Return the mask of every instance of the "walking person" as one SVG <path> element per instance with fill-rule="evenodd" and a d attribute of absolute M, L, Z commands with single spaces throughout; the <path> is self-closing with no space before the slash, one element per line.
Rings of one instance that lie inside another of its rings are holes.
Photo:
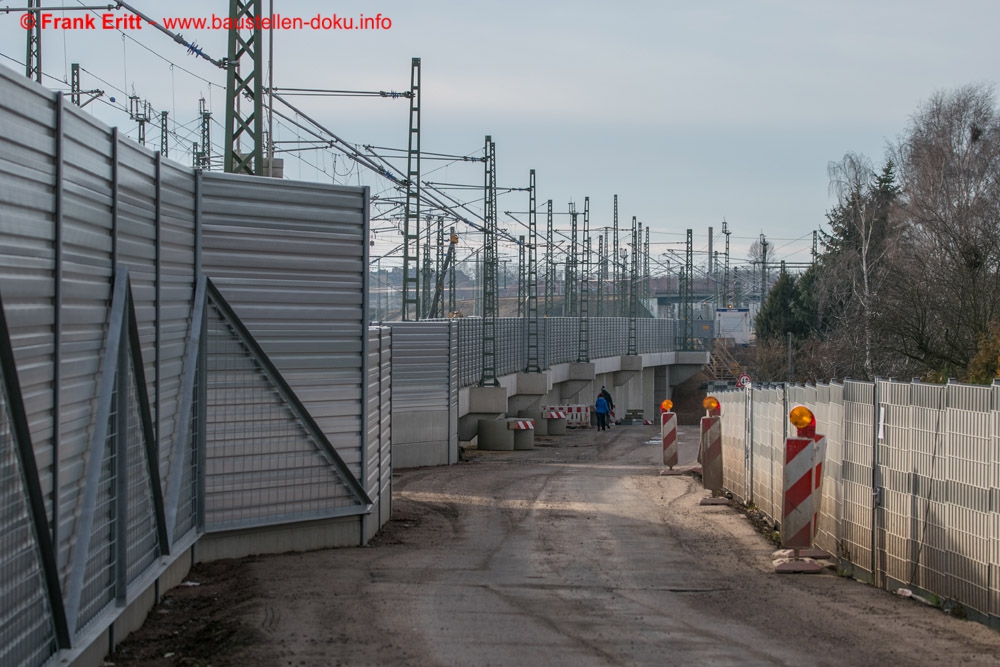
<path fill-rule="evenodd" d="M 607 430 L 607 423 L 610 409 L 607 401 L 602 394 L 596 398 L 595 410 L 597 417 L 597 422 L 598 430 Z"/>
<path fill-rule="evenodd" d="M 608 405 L 608 419 L 607 417 L 608 427 L 614 423 L 614 403 L 610 393 L 608 391 L 604 385 L 602 385 L 600 394 L 604 397 Z"/>

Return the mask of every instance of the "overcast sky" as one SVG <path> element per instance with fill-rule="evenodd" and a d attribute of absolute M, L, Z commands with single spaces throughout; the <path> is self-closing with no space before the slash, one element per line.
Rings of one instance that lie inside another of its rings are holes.
<path fill-rule="evenodd" d="M 713 226 L 718 240 L 723 218 L 731 228 L 734 261 L 746 256 L 747 245 L 763 232 L 773 244 L 775 260 L 807 261 L 812 231 L 823 225 L 830 202 L 826 165 L 849 151 L 865 153 L 879 164 L 887 144 L 903 132 L 913 111 L 936 90 L 995 81 L 1000 4 L 994 0 L 837 1 L 747 0 L 637 2 L 428 0 L 344 2 L 274 0 L 275 12 L 289 17 L 384 15 L 392 20 L 388 31 L 277 31 L 274 42 L 275 86 L 367 90 L 407 90 L 411 56 L 422 57 L 424 151 L 466 154 L 481 151 L 486 133 L 496 141 L 499 186 L 526 187 L 529 169 L 536 168 L 539 200 L 553 199 L 557 212 L 591 197 L 592 228 L 610 224 L 613 194 L 618 194 L 622 226 L 634 215 L 652 229 L 655 256 L 677 248 L 687 228 L 694 229 L 696 251 L 707 250 L 707 228 Z M 160 57 L 114 31 L 44 31 L 43 50 L 48 87 L 65 87 L 70 62 L 84 67 L 82 87 L 106 89 L 106 99 L 87 106 L 98 118 L 135 136 L 135 123 L 106 100 L 113 95 L 122 106 L 122 88 L 149 100 L 156 110 L 168 110 L 179 134 L 193 137 L 199 95 L 205 96 L 220 124 L 224 117 L 224 75 L 150 28 L 128 33 Z M 350 143 L 405 148 L 408 111 L 405 99 L 296 98 L 297 103 Z M 223 0 L 132 1 L 153 18 L 226 15 L 229 4 Z M 286 154 L 286 176 L 330 181 L 334 165 L 329 153 Z M 20 61 L 24 59 L 24 34 L 14 13 L 0 16 L 0 53 Z M 425 164 L 425 178 L 443 182 L 482 183 L 482 166 L 458 163 L 427 176 L 434 162 Z M 226 55 L 226 32 L 187 30 L 184 35 L 216 58 Z M 519 192 L 501 197 L 499 210 L 525 211 L 528 196 Z M 380 193 L 388 183 L 366 175 L 360 179 Z M 0 8 L 26 5 L 25 0 L 0 0 Z M 85 4 L 79 0 L 43 0 L 43 4 Z M 213 140 L 221 145 L 222 125 L 215 125 Z M 289 129 L 279 128 L 276 138 L 294 138 Z M 349 166 L 340 158 L 334 168 L 343 175 Z M 3 57 L 4 65 L 24 69 Z"/>

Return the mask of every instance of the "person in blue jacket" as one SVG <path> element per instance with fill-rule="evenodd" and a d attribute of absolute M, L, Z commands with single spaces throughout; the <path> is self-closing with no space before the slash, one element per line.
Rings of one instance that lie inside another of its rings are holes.
<path fill-rule="evenodd" d="M 597 422 L 598 430 L 607 430 L 608 426 L 608 418 L 610 409 L 607 401 L 603 395 L 599 395 L 596 400 L 595 410 L 597 417 Z"/>

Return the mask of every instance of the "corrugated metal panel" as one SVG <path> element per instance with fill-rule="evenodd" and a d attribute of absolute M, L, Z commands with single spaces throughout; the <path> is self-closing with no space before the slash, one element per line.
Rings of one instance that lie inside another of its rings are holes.
<path fill-rule="evenodd" d="M 369 331 L 369 383 L 367 419 L 369 428 L 367 457 L 369 461 L 366 489 L 373 502 L 370 520 L 367 527 L 366 540 L 371 538 L 389 518 L 391 510 L 391 405 L 392 343 L 391 330 L 387 327 L 371 327 Z"/>
<path fill-rule="evenodd" d="M 62 296 L 60 442 L 60 565 L 68 569 L 68 555 L 74 540 L 73 529 L 80 507 L 82 486 L 78 483 L 85 469 L 90 442 L 89 434 L 95 416 L 93 399 L 97 392 L 100 365 L 106 340 L 106 326 L 111 296 L 112 257 L 112 163 L 113 147 L 110 132 L 78 109 L 68 106 L 64 111 L 64 178 Z"/>
<path fill-rule="evenodd" d="M 56 98 L 5 67 L 0 68 L 0 127 L 4 127 L 0 150 L 0 233 L 0 283 L 26 411 L 39 468 L 43 493 L 48 497 L 52 496 L 53 325 L 55 204 L 54 192 L 56 144 L 54 129 L 56 122 Z"/>
<path fill-rule="evenodd" d="M 166 481 L 178 431 L 188 432 L 188 425 L 179 425 L 181 402 L 184 398 L 182 388 L 185 354 L 188 349 L 195 282 L 195 178 L 191 170 L 166 161 L 161 164 L 160 183 L 160 331 L 159 396 L 158 401 L 154 386 L 149 398 L 153 403 L 153 414 L 158 426 L 161 459 L 160 468 L 161 479 Z M 155 377 L 147 374 L 147 382 L 155 384 Z"/>
<path fill-rule="evenodd" d="M 378 467 L 381 472 L 381 477 L 379 481 L 380 493 L 378 525 L 383 526 L 390 518 L 392 506 L 392 438 L 391 415 L 392 398 L 391 389 L 392 357 L 392 338 L 391 329 L 383 328 L 381 332 L 380 351 L 381 370 L 380 391 L 380 447 L 378 461 Z"/>
<path fill-rule="evenodd" d="M 134 580 L 158 560 L 159 546 L 152 512 L 151 481 L 144 465 L 145 441 L 138 426 L 137 388 L 121 389 L 131 425 L 125 434 L 108 433 L 109 442 L 121 435 L 120 451 L 129 453 L 127 498 L 115 499 L 110 459 L 88 462 L 95 422 L 100 364 L 105 354 L 113 265 L 116 256 L 131 272 L 145 375 L 151 383 L 156 376 L 156 284 L 156 156 L 125 141 L 115 142 L 114 132 L 56 95 L 0 67 L 0 124 L 5 128 L 0 143 L 0 279 L 43 495 L 48 499 L 50 520 L 56 511 L 57 563 L 64 588 L 71 577 L 82 576 L 77 629 L 89 622 L 108 622 L 113 615 L 101 615 L 111 597 L 113 568 L 128 566 L 127 580 Z M 177 165 L 164 165 L 172 183 L 174 202 L 163 208 L 173 215 L 171 264 L 172 286 L 164 290 L 174 308 L 161 308 L 174 326 L 173 360 L 183 357 L 193 290 L 193 174 Z M 115 560 L 110 510 L 115 503 L 128 506 L 127 564 Z M 96 513 L 90 514 L 81 504 L 88 464 L 97 469 Z M 86 573 L 73 572 L 70 556 L 90 546 Z M 93 528 L 86 534 L 79 534 L 83 514 Z M 172 400 L 179 400 L 179 383 L 174 383 Z M 161 442 L 160 451 L 169 457 L 170 445 Z M 58 428 L 58 458 L 52 440 Z M 146 393 L 155 397 L 155 386 L 146 385 Z M 169 436 L 169 421 L 159 427 Z M 171 356 L 161 351 L 161 365 Z M 59 405 L 53 405 L 58 385 Z"/>
<path fill-rule="evenodd" d="M 366 432 L 362 419 L 366 406 L 362 405 L 368 360 L 363 355 L 367 318 L 364 308 L 364 289 L 367 272 L 367 189 L 263 179 L 248 179 L 206 172 L 203 183 L 203 269 L 213 280 L 359 480 L 365 468 L 363 443 Z"/>
<path fill-rule="evenodd" d="M 449 404 L 449 385 L 452 374 L 451 358 L 452 352 L 449 337 L 449 329 L 452 325 L 448 322 L 400 322 L 391 324 L 393 361 L 392 378 L 393 412 L 400 413 L 447 409 Z M 498 338 L 500 329 L 498 321 Z"/>
<path fill-rule="evenodd" d="M 265 356 L 256 354 L 214 298 L 209 307 L 207 353 L 207 418 L 205 486 L 205 522 L 207 531 L 220 531 L 360 513 L 365 509 L 351 489 L 356 483 L 345 468 L 342 475 L 337 460 L 319 439 L 318 431 L 310 431 L 309 426 L 267 369 Z"/>
<path fill-rule="evenodd" d="M 0 435 L 0 532 L 4 548 L 0 553 L 0 588 L 3 592 L 4 610 L 0 625 L 0 644 L 3 648 L 2 661 L 5 665 L 39 665 L 45 663 L 57 648 L 52 614 L 46 595 L 45 580 L 41 565 L 41 553 L 30 509 L 22 467 L 18 456 L 12 417 L 9 411 L 8 388 L 0 376 Z"/>

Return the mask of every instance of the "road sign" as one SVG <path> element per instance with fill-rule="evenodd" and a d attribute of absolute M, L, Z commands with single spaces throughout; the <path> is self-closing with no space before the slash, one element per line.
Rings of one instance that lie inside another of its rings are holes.
<path fill-rule="evenodd" d="M 746 373 L 742 373 L 739 377 L 736 384 L 737 387 L 742 388 L 744 387 L 749 388 L 751 385 L 751 377 Z"/>

